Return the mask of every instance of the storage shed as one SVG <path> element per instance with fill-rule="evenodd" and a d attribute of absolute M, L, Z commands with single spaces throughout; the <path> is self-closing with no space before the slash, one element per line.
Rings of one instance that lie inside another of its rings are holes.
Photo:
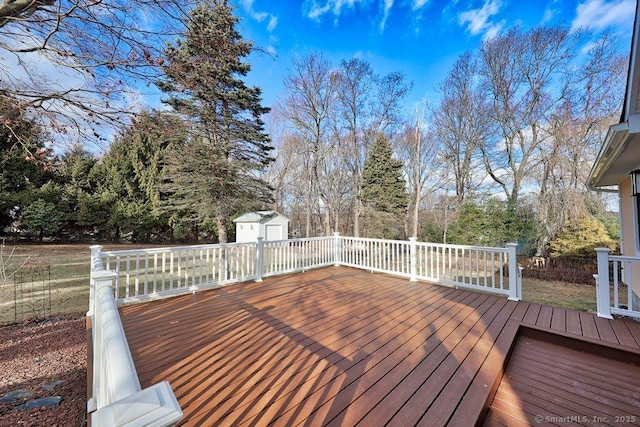
<path fill-rule="evenodd" d="M 288 229 L 289 219 L 283 215 L 275 211 L 258 211 L 245 214 L 233 220 L 236 225 L 236 242 L 256 242 L 258 237 L 263 237 L 264 241 L 288 240 Z"/>

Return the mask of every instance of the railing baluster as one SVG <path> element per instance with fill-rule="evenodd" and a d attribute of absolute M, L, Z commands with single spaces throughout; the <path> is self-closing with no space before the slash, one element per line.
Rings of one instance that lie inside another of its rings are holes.
<path fill-rule="evenodd" d="M 627 290 L 627 308 L 628 310 L 633 311 L 633 289 L 631 277 L 630 278 L 626 280 Z M 628 263 L 628 267 L 627 269 L 630 273 L 631 271 L 631 263 Z"/>
<path fill-rule="evenodd" d="M 176 275 L 177 279 L 176 288 L 179 289 L 183 286 L 181 286 L 182 281 L 181 260 L 181 252 L 179 249 L 176 254 Z"/>
<path fill-rule="evenodd" d="M 170 285 L 170 289 L 173 290 L 174 288 L 174 257 L 175 253 L 172 252 L 170 255 L 170 269 L 169 273 Z"/>
<path fill-rule="evenodd" d="M 613 271 L 614 301 L 614 307 L 616 308 L 620 308 L 619 305 L 619 274 L 618 269 L 619 263 L 615 260 L 612 262 L 613 266 Z"/>
<path fill-rule="evenodd" d="M 144 265 L 145 263 L 144 286 L 144 293 L 145 295 L 149 293 L 149 289 L 148 285 L 149 279 L 149 255 L 145 253 L 145 258 Z"/>

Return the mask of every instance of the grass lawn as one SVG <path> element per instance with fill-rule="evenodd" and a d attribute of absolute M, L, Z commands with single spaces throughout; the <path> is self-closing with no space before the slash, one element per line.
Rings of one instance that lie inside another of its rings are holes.
<path fill-rule="evenodd" d="M 22 291 L 23 305 L 19 305 L 17 320 L 32 317 L 42 317 L 48 313 L 50 288 L 51 315 L 55 316 L 63 314 L 87 312 L 88 306 L 89 273 L 90 257 L 89 244 L 54 245 L 50 244 L 31 244 L 12 246 L 8 244 L 4 249 L 4 262 L 8 264 L 7 273 L 26 262 L 20 274 L 5 281 L 0 287 L 0 324 L 15 321 L 16 317 L 14 300 L 15 290 Z M 546 281 L 523 277 L 523 297 L 526 301 L 587 311 L 596 309 L 596 299 L 595 286 L 572 284 L 554 281 Z M 105 250 L 131 249 L 142 247 L 155 247 L 155 245 L 113 245 L 105 244 Z M 50 287 L 48 278 L 50 270 Z"/>
<path fill-rule="evenodd" d="M 523 300 L 548 305 L 569 308 L 584 311 L 596 311 L 596 290 L 595 285 L 575 284 L 556 281 L 548 281 L 525 277 L 522 284 Z"/>
<path fill-rule="evenodd" d="M 50 296 L 52 316 L 73 313 L 85 313 L 88 309 L 90 255 L 89 244 L 26 244 L 13 246 L 7 243 L 3 251 L 3 258 L 6 265 L 6 273 L 9 274 L 21 265 L 21 268 L 17 274 L 0 284 L 0 324 L 35 317 L 45 317 L 49 312 L 49 296 Z M 130 249 L 136 247 L 154 247 L 157 245 L 114 245 L 104 244 L 105 250 Z M 18 297 L 18 314 L 16 320 L 16 293 Z M 21 295 L 24 304 L 19 303 Z"/>

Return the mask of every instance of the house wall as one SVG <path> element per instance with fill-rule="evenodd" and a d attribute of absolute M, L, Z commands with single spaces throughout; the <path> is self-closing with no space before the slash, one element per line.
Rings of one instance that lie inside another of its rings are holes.
<path fill-rule="evenodd" d="M 621 251 L 623 255 L 632 256 L 640 256 L 640 248 L 637 247 L 637 237 L 640 232 L 634 205 L 634 200 L 632 194 L 632 184 L 630 176 L 618 185 L 620 200 L 621 240 Z M 625 280 L 632 283 L 634 293 L 636 297 L 633 305 L 636 310 L 640 306 L 640 302 L 637 297 L 640 293 L 640 263 L 632 262 L 631 272 L 625 272 L 626 275 Z"/>

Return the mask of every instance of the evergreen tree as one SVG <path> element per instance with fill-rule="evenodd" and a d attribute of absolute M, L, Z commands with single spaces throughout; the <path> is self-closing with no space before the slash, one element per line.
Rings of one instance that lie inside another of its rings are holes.
<path fill-rule="evenodd" d="M 210 218 L 215 218 L 219 241 L 227 242 L 227 220 L 241 206 L 247 206 L 261 200 L 266 202 L 270 193 L 268 185 L 255 177 L 257 171 L 263 170 L 272 160 L 269 153 L 272 149 L 261 116 L 270 110 L 261 106 L 261 89 L 247 86 L 242 80 L 250 70 L 250 64 L 241 61 L 252 51 L 252 44 L 244 40 L 236 29 L 238 20 L 226 0 L 203 0 L 193 9 L 184 39 L 166 49 L 167 64 L 164 69 L 166 79 L 157 85 L 170 97 L 164 100 L 191 123 L 191 140 L 177 148 L 176 154 L 167 159 L 165 182 L 163 188 L 170 196 L 167 209 L 181 209 L 189 205 L 200 223 Z"/>
<path fill-rule="evenodd" d="M 3 126 L 0 126 L 0 233 L 8 225 L 18 217 L 21 211 L 38 198 L 38 188 L 55 178 L 51 167 L 54 161 L 50 151 L 46 149 L 42 137 L 41 128 L 26 118 L 15 102 L 0 95 L 0 115 L 3 121 Z"/>
<path fill-rule="evenodd" d="M 119 239 L 122 233 L 132 233 L 132 240 L 149 240 L 152 233 L 159 233 L 168 227 L 169 214 L 160 210 L 160 196 L 159 186 L 166 156 L 171 145 L 179 145 L 181 140 L 185 138 L 185 131 L 182 121 L 174 115 L 163 112 L 152 111 L 143 113 L 135 120 L 131 127 L 111 144 L 109 152 L 105 156 L 102 163 L 103 184 L 96 203 L 108 201 L 111 211 L 106 225 L 112 232 L 115 239 Z M 180 152 L 181 157 L 185 154 Z"/>
<path fill-rule="evenodd" d="M 549 249 L 552 257 L 564 257 L 595 258 L 596 254 L 594 250 L 597 247 L 607 247 L 613 250 L 616 250 L 616 242 L 611 239 L 607 233 L 605 225 L 592 216 L 585 215 L 578 220 L 572 222 L 565 226 L 559 235 L 549 243 Z"/>
<path fill-rule="evenodd" d="M 25 208 L 23 214 L 23 221 L 29 231 L 38 234 L 38 240 L 42 242 L 44 235 L 51 235 L 58 231 L 61 224 L 62 215 L 54 204 L 46 202 L 42 199 L 38 199 Z"/>
<path fill-rule="evenodd" d="M 408 202 L 408 197 L 405 180 L 402 176 L 402 162 L 393 158 L 393 153 L 390 143 L 383 135 L 378 135 L 364 163 L 362 175 L 363 179 L 362 192 L 362 203 L 368 210 L 370 218 L 366 232 L 370 237 L 393 238 L 400 237 L 404 228 L 403 219 L 405 219 Z"/>
<path fill-rule="evenodd" d="M 102 227 L 108 218 L 109 211 L 108 206 L 101 206 L 96 201 L 96 192 L 101 183 L 95 175 L 94 169 L 97 165 L 97 161 L 94 155 L 78 144 L 71 147 L 61 158 L 57 170 L 60 186 L 52 187 L 49 192 L 58 194 L 56 203 L 64 218 L 66 231 L 71 234 L 75 234 L 77 238 L 81 238 L 84 232 L 92 231 L 97 227 Z M 51 202 L 51 196 L 44 199 Z"/>

